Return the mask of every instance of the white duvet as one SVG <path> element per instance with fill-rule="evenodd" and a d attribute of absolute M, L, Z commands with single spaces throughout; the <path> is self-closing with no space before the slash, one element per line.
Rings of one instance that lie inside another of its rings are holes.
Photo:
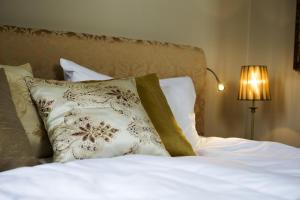
<path fill-rule="evenodd" d="M 63 164 L 52 163 L 33 167 L 21 168 L 0 173 L 0 200 L 21 199 L 36 199 L 41 200 L 54 199 L 73 200 L 106 199 L 131 200 L 140 199 L 147 200 L 170 199 L 174 200 L 181 199 L 238 199 L 242 200 L 253 199 L 267 200 L 272 199 L 300 199 L 300 149 L 276 143 L 266 142 L 258 142 L 234 138 L 227 139 L 217 138 L 203 138 L 198 150 L 199 156 L 178 158 L 135 155 L 104 159 L 95 159 L 76 161 Z"/>

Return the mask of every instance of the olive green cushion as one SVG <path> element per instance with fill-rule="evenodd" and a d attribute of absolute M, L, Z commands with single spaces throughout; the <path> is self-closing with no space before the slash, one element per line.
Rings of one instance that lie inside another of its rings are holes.
<path fill-rule="evenodd" d="M 192 147 L 185 137 L 181 129 L 177 123 L 162 91 L 159 84 L 159 80 L 156 74 L 150 74 L 145 76 L 140 77 L 136 77 L 137 88 L 141 101 L 153 124 L 160 136 L 166 148 L 171 156 L 192 156 L 196 155 Z"/>
<path fill-rule="evenodd" d="M 8 83 L 5 74 L 4 70 L 0 68 L 0 94 L 1 98 L 0 105 L 0 171 L 12 169 L 17 167 L 26 166 L 30 166 L 35 165 L 39 163 L 35 157 L 32 151 L 31 146 L 21 123 L 17 115 L 14 104 L 12 100 Z"/>

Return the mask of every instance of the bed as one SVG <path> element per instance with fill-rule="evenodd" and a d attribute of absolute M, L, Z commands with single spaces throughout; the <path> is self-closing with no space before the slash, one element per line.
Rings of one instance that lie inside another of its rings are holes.
<path fill-rule="evenodd" d="M 160 78 L 190 76 L 194 84 L 196 93 L 195 112 L 195 121 L 198 134 L 198 142 L 194 149 L 197 155 L 193 156 L 167 157 L 146 155 L 130 155 L 108 158 L 77 160 L 64 163 L 47 163 L 31 167 L 24 167 L 5 171 L 0 173 L 0 199 L 137 199 L 300 199 L 300 150 L 294 147 L 272 142 L 261 142 L 235 138 L 228 138 L 204 137 L 204 122 L 206 63 L 203 50 L 199 48 L 165 43 L 104 36 L 99 36 L 69 32 L 62 32 L 7 26 L 1 26 L 0 31 L 0 63 L 8 65 L 19 65 L 28 62 L 32 65 L 33 71 L 36 77 L 60 80 L 64 78 L 59 63 L 59 58 L 64 57 L 75 61 L 107 75 L 118 78 L 128 76 L 142 75 L 148 73 L 157 73 Z"/>

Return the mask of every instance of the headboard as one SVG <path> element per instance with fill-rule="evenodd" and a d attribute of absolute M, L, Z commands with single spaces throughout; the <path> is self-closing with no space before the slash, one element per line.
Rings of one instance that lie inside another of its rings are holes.
<path fill-rule="evenodd" d="M 195 85 L 197 96 L 195 108 L 196 118 L 196 127 L 199 134 L 203 135 L 204 131 L 204 94 L 206 71 L 206 60 L 202 49 L 188 46 L 141 40 L 135 40 L 117 37 L 100 36 L 81 33 L 51 31 L 42 29 L 35 29 L 10 26 L 0 26 L 0 63 L 8 65 L 20 65 L 28 62 L 32 65 L 35 77 L 51 79 L 63 79 L 63 73 L 59 66 L 59 60 L 61 57 L 69 59 L 99 72 L 116 78 L 128 76 L 143 75 L 149 73 L 157 73 L 160 78 L 163 78 L 187 75 L 191 77 Z"/>

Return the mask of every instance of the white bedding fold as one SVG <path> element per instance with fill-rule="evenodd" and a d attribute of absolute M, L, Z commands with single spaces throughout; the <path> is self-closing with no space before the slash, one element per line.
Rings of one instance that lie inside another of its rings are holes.
<path fill-rule="evenodd" d="M 75 161 L 63 164 L 56 163 L 40 165 L 35 167 L 21 168 L 0 173 L 0 199 L 73 199 L 120 199 L 124 200 L 145 199 L 235 199 L 258 199 L 262 200 L 275 199 L 300 199 L 300 153 L 299 149 L 275 143 L 267 143 L 236 139 L 216 139 L 208 140 L 199 146 L 199 153 L 203 156 L 185 157 L 176 157 L 178 158 L 134 155 L 112 158 Z"/>

